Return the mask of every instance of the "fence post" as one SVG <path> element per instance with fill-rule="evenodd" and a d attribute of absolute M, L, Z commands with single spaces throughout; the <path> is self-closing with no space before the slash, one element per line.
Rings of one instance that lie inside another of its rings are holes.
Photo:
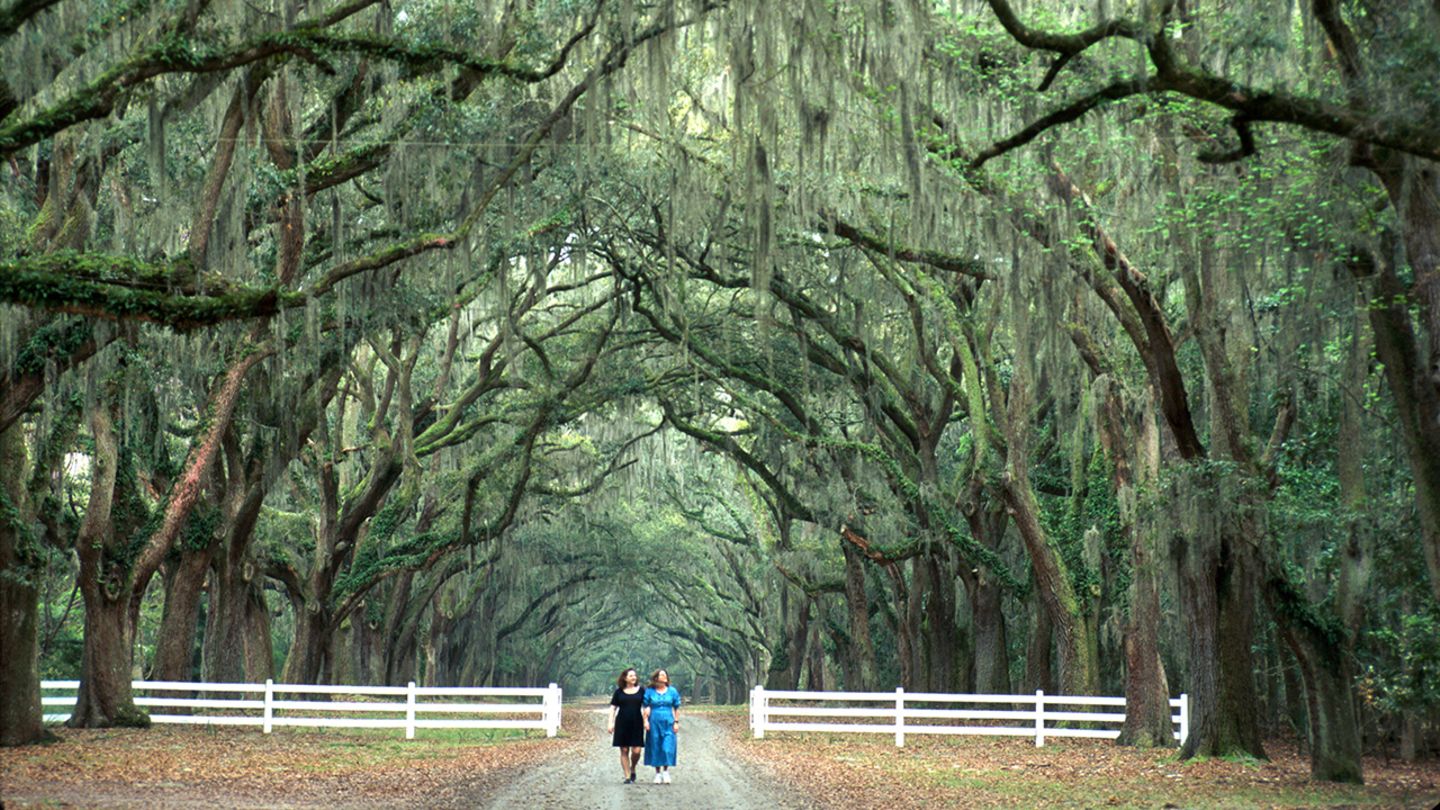
<path fill-rule="evenodd" d="M 265 683 L 263 719 L 263 733 L 268 734 L 272 732 L 273 708 L 273 679 L 267 679 Z"/>
<path fill-rule="evenodd" d="M 756 692 L 761 688 L 758 682 L 755 686 L 750 687 L 750 736 L 755 736 L 755 705 L 757 698 Z"/>
<path fill-rule="evenodd" d="M 896 747 L 903 747 L 905 738 L 904 731 L 904 691 L 903 687 L 897 687 L 895 704 L 896 716 L 895 743 Z"/>
<path fill-rule="evenodd" d="M 763 739 L 767 720 L 766 715 L 767 699 L 763 685 L 756 685 L 754 694 L 755 708 L 754 735 L 754 739 Z"/>
<path fill-rule="evenodd" d="M 1044 694 L 1043 690 L 1036 690 L 1035 715 L 1035 743 L 1038 748 L 1044 746 Z"/>
<path fill-rule="evenodd" d="M 546 729 L 547 737 L 556 737 L 561 724 L 561 699 L 558 684 L 551 682 L 549 686 L 549 691 L 546 698 L 550 710 Z"/>
<path fill-rule="evenodd" d="M 409 681 L 407 685 L 406 700 L 406 739 L 414 739 L 415 733 L 416 697 L 416 685 L 414 681 Z"/>
<path fill-rule="evenodd" d="M 1180 721 L 1179 738 L 1180 745 L 1184 746 L 1188 740 L 1190 717 L 1188 693 L 1181 693 L 1179 700 Z"/>

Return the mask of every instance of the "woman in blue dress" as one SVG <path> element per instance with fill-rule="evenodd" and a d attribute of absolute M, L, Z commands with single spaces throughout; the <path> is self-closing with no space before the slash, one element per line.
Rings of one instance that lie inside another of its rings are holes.
<path fill-rule="evenodd" d="M 669 684 L 668 673 L 663 669 L 658 669 L 652 675 L 644 695 L 642 711 L 646 733 L 644 755 L 644 765 L 656 768 L 655 784 L 671 784 L 670 768 L 676 764 L 677 746 L 677 733 L 680 722 L 678 715 L 681 699 L 679 692 Z"/>

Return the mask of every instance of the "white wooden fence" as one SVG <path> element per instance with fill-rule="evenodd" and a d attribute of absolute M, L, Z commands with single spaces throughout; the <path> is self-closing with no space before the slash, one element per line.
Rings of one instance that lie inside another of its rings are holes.
<path fill-rule="evenodd" d="M 417 687 L 413 681 L 404 687 L 277 684 L 268 679 L 264 684 L 132 681 L 136 706 L 150 711 L 151 723 L 260 726 L 269 734 L 274 726 L 348 728 L 404 728 L 406 739 L 414 739 L 415 729 L 542 729 L 552 738 L 560 729 L 562 692 L 554 682 L 545 688 Z M 42 680 L 42 704 L 45 722 L 64 722 L 75 705 L 79 681 Z M 457 698 L 498 698 L 515 698 L 525 702 L 456 702 Z M 157 709 L 186 709 L 197 713 L 175 714 L 155 713 Z M 302 695 L 327 695 L 331 700 L 293 699 Z M 50 711 L 65 706 L 66 712 Z"/>
<path fill-rule="evenodd" d="M 1117 738 L 1125 718 L 1123 697 L 1086 697 L 1046 696 L 1042 690 L 1030 695 L 961 694 L 888 692 L 823 692 L 768 690 L 756 685 L 750 698 L 750 725 L 755 739 L 773 731 L 849 732 L 894 734 L 895 746 L 903 746 L 906 734 L 1033 736 L 1036 746 L 1043 746 L 1047 737 Z M 1183 694 L 1170 702 L 1177 741 L 1184 743 L 1189 731 L 1189 695 Z M 955 705 L 1001 706 L 1006 708 L 960 708 Z M 796 722 L 776 721 L 786 717 L 815 718 Z M 1082 707 L 1092 711 L 1056 709 L 1048 707 Z M 804 702 L 847 705 L 794 705 Z M 983 725 L 969 724 L 965 721 L 991 721 Z M 935 708 L 935 704 L 949 704 L 951 708 Z M 1066 727 L 1054 727 L 1048 724 L 1064 722 Z M 1119 711 L 1102 711 L 1108 707 L 1119 707 Z"/>

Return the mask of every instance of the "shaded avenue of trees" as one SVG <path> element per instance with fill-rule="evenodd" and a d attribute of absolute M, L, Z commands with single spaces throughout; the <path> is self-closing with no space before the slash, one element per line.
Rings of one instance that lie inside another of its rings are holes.
<path fill-rule="evenodd" d="M 1432 4 L 1365 9 L 1318 0 L 1279 16 L 1248 2 L 1075 10 L 1004 3 L 751 2 L 437 2 L 80 4 L 62 0 L 0 9 L 0 152 L 9 160 L 0 218 L 0 545 L 5 743 L 37 739 L 41 671 L 81 678 L 75 726 L 146 723 L 129 694 L 129 678 L 405 683 L 599 683 L 595 671 L 666 665 L 704 698 L 737 701 L 756 683 L 779 687 L 1127 695 L 1126 745 L 1172 745 L 1168 696 L 1191 693 L 1192 733 L 1181 755 L 1265 755 L 1265 737 L 1285 729 L 1303 736 L 1316 779 L 1361 781 L 1361 753 L 1380 748 L 1414 758 L 1437 744 L 1440 583 L 1440 211 Z"/>

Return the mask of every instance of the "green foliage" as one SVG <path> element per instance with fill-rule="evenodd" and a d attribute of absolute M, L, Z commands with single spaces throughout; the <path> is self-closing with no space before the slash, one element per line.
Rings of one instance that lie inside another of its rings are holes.
<path fill-rule="evenodd" d="M 1362 703 L 1386 716 L 1427 712 L 1440 704 L 1440 616 L 1431 605 L 1426 610 L 1401 616 L 1399 626 L 1375 628 L 1369 639 L 1377 649 L 1383 652 L 1386 665 L 1369 664 L 1359 685 Z"/>
<path fill-rule="evenodd" d="M 212 544 L 221 530 L 224 514 L 219 507 L 209 504 L 202 504 L 194 511 L 182 530 L 174 548 L 181 551 L 202 551 Z"/>

